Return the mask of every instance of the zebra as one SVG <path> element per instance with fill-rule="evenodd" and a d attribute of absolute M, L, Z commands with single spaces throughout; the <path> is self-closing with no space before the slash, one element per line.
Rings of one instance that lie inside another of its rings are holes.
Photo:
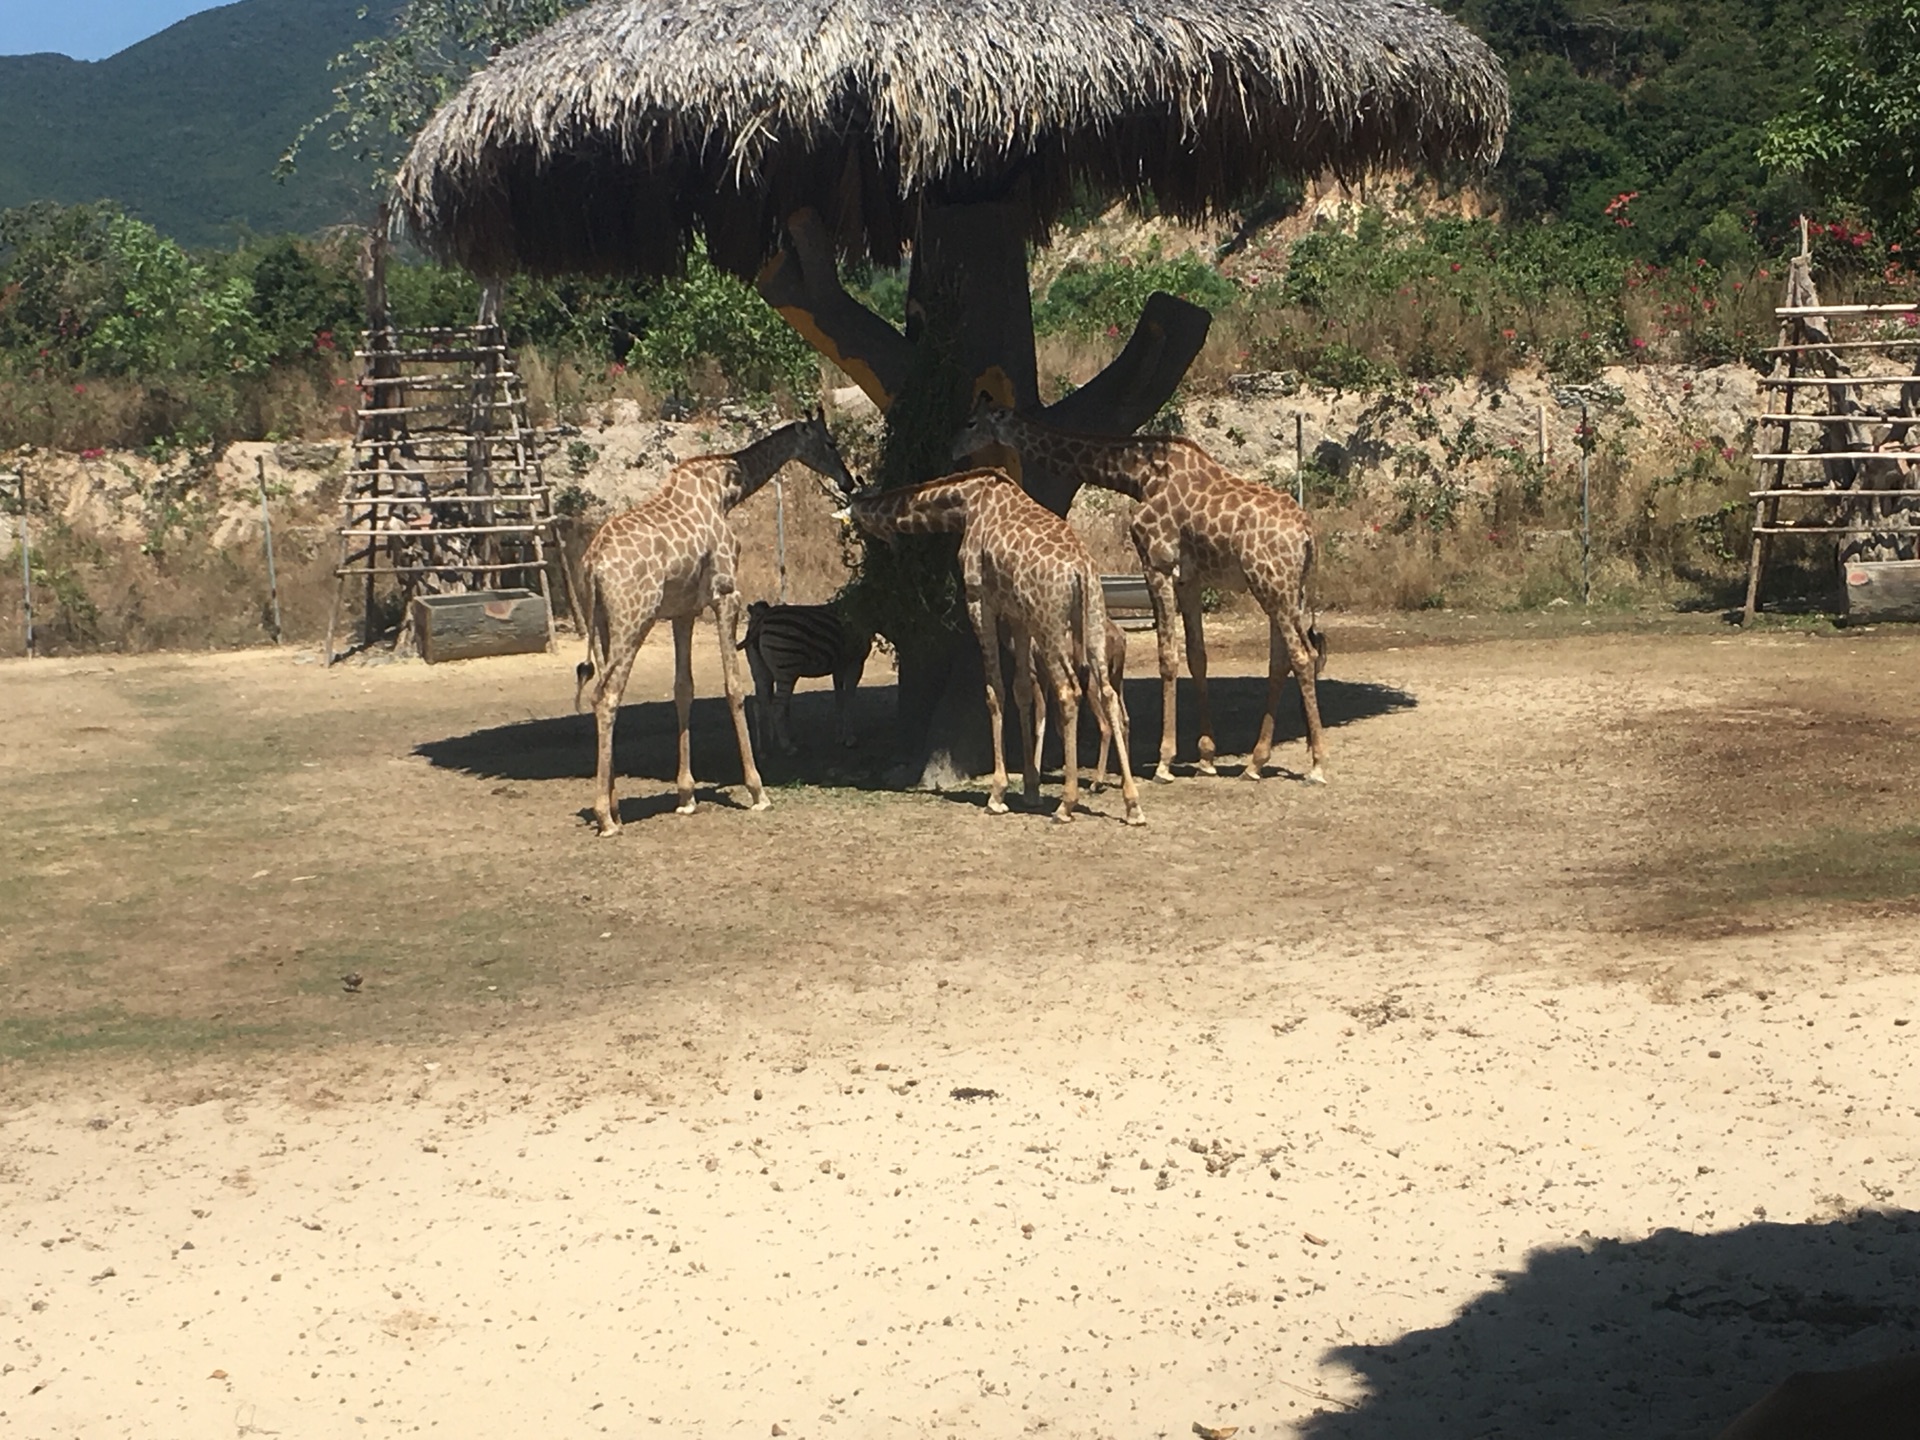
<path fill-rule="evenodd" d="M 766 747 L 769 721 L 781 751 L 792 755 L 797 749 L 789 733 L 793 687 L 798 678 L 831 676 L 834 684 L 838 736 L 844 747 L 857 745 L 848 714 L 850 699 L 860 680 L 873 643 L 872 634 L 847 626 L 834 606 L 773 605 L 758 600 L 748 606 L 745 636 L 741 642 L 754 682 L 754 716 L 756 745 Z"/>

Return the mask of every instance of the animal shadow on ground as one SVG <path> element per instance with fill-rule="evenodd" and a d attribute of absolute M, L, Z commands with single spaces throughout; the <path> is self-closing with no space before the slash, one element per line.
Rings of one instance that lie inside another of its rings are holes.
<path fill-rule="evenodd" d="M 833 696 L 827 689 L 796 695 L 791 728 L 801 751 L 796 755 L 755 752 L 768 783 L 800 782 L 867 790 L 889 789 L 884 776 L 897 761 L 891 739 L 897 690 L 891 684 L 862 686 L 852 701 L 852 723 L 863 744 L 849 750 L 834 743 Z M 485 779 L 531 781 L 575 779 L 588 784 L 594 775 L 595 726 L 590 712 L 492 727 L 419 744 L 414 751 L 434 765 Z M 615 772 L 628 787 L 654 782 L 668 788 L 660 794 L 629 795 L 621 800 L 622 823 L 673 809 L 678 725 L 671 700 L 623 705 L 616 730 Z M 739 756 L 725 700 L 719 696 L 694 699 L 690 741 L 701 801 L 729 802 L 712 788 L 741 784 Z M 1228 753 L 1243 753 L 1255 736 L 1266 699 L 1265 678 L 1222 677 L 1209 681 L 1217 735 Z M 1324 725 L 1330 730 L 1415 706 L 1414 696 L 1392 686 L 1321 679 L 1318 692 Z M 1150 772 L 1158 749 L 1160 682 L 1128 680 L 1126 701 L 1134 722 L 1130 753 L 1137 773 Z M 1291 682 L 1282 699 L 1276 744 L 1300 747 L 1305 729 Z M 1197 719 L 1191 693 L 1183 681 L 1180 712 L 1181 754 L 1191 757 L 1197 750 Z M 1084 755 L 1089 762 L 1097 747 L 1097 730 L 1083 708 L 1080 730 Z M 957 803 L 982 805 L 982 796 L 961 791 L 951 796 Z M 1008 762 L 1017 776 L 1018 752 L 1009 730 Z M 1297 758 L 1278 750 L 1271 765 Z"/>
<path fill-rule="evenodd" d="M 1707 1236 L 1664 1230 L 1636 1242 L 1589 1240 L 1536 1252 L 1446 1325 L 1409 1333 L 1391 1344 L 1342 1346 L 1323 1358 L 1353 1371 L 1370 1393 L 1351 1410 L 1321 1411 L 1301 1431 L 1315 1440 L 1465 1440 L 1471 1437 L 1682 1437 L 1709 1440 L 1794 1371 L 1844 1369 L 1920 1349 L 1920 1213 L 1894 1210 L 1824 1223 L 1758 1223 Z M 1920 1435 L 1919 1414 L 1905 1435 Z"/>

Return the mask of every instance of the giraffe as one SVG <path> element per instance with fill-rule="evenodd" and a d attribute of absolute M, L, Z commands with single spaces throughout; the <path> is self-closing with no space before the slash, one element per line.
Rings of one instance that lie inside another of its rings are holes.
<path fill-rule="evenodd" d="M 844 495 L 854 487 L 818 409 L 806 419 L 783 426 L 737 452 L 693 457 L 674 466 L 655 495 L 604 522 L 583 557 L 588 626 L 588 659 L 577 667 L 576 710 L 586 685 L 599 674 L 592 701 L 597 730 L 595 816 L 601 836 L 612 836 L 621 830 L 614 803 L 613 745 L 616 716 L 636 653 L 656 621 L 665 617 L 672 625 L 676 656 L 674 695 L 678 718 L 677 814 L 692 814 L 695 806 L 688 731 L 693 693 L 691 646 L 694 623 L 703 610 L 713 609 L 720 640 L 725 688 L 753 811 L 770 807 L 752 751 L 734 656 L 740 605 L 734 581 L 740 546 L 726 516 L 791 460 L 809 466 Z"/>
<path fill-rule="evenodd" d="M 1172 624 L 1176 607 L 1183 621 L 1188 664 L 1195 683 L 1200 723 L 1200 772 L 1215 775 L 1214 750 L 1200 597 L 1204 587 L 1249 590 L 1270 620 L 1268 703 L 1243 778 L 1258 781 L 1269 757 L 1281 690 L 1289 669 L 1299 682 L 1311 761 L 1307 781 L 1324 784 L 1324 748 L 1315 681 L 1324 665 L 1324 642 L 1305 614 L 1305 588 L 1316 544 L 1307 513 L 1286 493 L 1234 476 L 1190 440 L 1164 436 L 1104 437 L 1057 431 L 983 400 L 953 444 L 956 460 L 991 444 L 1007 446 L 1058 476 L 1116 491 L 1138 501 L 1128 529 L 1146 576 L 1153 607 L 1163 696 L 1163 726 L 1155 780 L 1169 782 L 1176 743 L 1176 689 L 1178 665 Z"/>
<path fill-rule="evenodd" d="M 1003 689 L 999 647 L 1000 625 L 1006 623 L 1019 672 L 1014 693 L 1024 731 L 1023 791 L 1029 806 L 1037 803 L 1040 780 L 1036 705 L 1044 725 L 1046 684 L 1060 709 L 1065 745 L 1063 796 L 1052 818 L 1062 823 L 1073 820 L 1080 787 L 1076 738 L 1082 669 L 1098 687 L 1101 707 L 1116 733 L 1125 735 L 1117 698 L 1096 648 L 1105 644 L 1107 620 L 1097 570 L 1083 543 L 1066 523 L 1030 498 L 1003 470 L 966 471 L 924 484 L 855 496 L 842 514 L 876 537 L 889 540 L 899 534 L 960 533 L 959 555 L 968 610 L 983 656 L 994 765 L 988 812 L 1005 814 L 1008 782 L 1002 738 Z M 1125 744 L 1118 746 L 1126 824 L 1145 824 Z"/>

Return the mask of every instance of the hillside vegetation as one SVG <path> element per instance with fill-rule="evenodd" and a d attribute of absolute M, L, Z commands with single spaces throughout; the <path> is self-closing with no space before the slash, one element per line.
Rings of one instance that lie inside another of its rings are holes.
<path fill-rule="evenodd" d="M 365 168 L 319 145 L 311 148 L 294 183 L 282 185 L 273 178 L 274 164 L 295 134 L 332 101 L 328 62 L 356 41 L 376 34 L 398 7 L 398 0 L 245 0 L 198 14 L 101 62 L 80 62 L 51 54 L 0 59 L 0 209 L 41 201 L 80 203 L 109 200 L 190 247 L 229 244 L 242 233 L 307 232 L 365 216 L 367 183 Z"/>
<path fill-rule="evenodd" d="M 1034 306 L 1043 390 L 1050 399 L 1085 381 L 1118 349 L 1148 293 L 1167 289 L 1213 311 L 1213 335 L 1158 427 L 1187 427 L 1249 473 L 1302 489 L 1330 528 L 1326 596 L 1353 604 L 1540 604 L 1575 592 L 1569 551 L 1579 452 L 1597 465 L 1596 594 L 1701 604 L 1724 601 L 1745 525 L 1745 404 L 1728 401 L 1761 362 L 1798 213 L 1811 213 L 1815 266 L 1829 299 L 1912 297 L 1909 132 L 1901 77 L 1920 64 L 1920 8 L 1910 0 L 1720 0 L 1695 6 L 1463 0 L 1456 9 L 1508 57 L 1516 110 L 1506 158 L 1472 190 L 1373 181 L 1353 192 L 1282 185 L 1204 231 L 1090 207 L 1036 260 Z M 218 214 L 243 218 L 254 175 L 270 196 L 343 215 L 369 192 L 322 146 L 310 145 L 284 190 L 264 178 L 275 154 L 334 98 L 324 57 L 353 39 L 348 5 L 244 0 L 91 68 L 45 56 L 3 63 L 60 91 L 59 76 L 126 76 L 90 119 L 114 140 L 64 137 L 92 154 L 96 188 L 75 160 L 59 194 L 110 193 L 119 200 L 0 209 L 0 474 L 20 447 L 145 458 L 117 466 L 149 509 L 139 555 L 112 560 L 128 581 L 129 615 L 151 615 L 160 571 L 209 543 L 216 458 L 229 443 L 344 439 L 354 413 L 350 337 L 361 321 L 356 238 L 344 233 L 249 234 L 216 246 L 194 244 Z M 574 481 L 591 481 L 632 438 L 592 438 L 607 427 L 711 416 L 726 405 L 778 412 L 842 384 L 757 296 L 694 253 L 684 277 L 662 281 L 512 281 L 502 311 L 528 377 L 538 423 L 585 427 L 552 462 Z M 402 257 L 390 273 L 394 313 L 404 325 L 468 324 L 479 296 L 468 276 Z M 109 549 L 57 519 L 42 565 L 68 616 L 85 616 Z M 897 324 L 905 313 L 902 275 L 853 266 L 846 284 Z M 25 146 L 0 153 L 0 177 L 59 166 Z M 130 179 L 144 165 L 156 193 L 195 217 L 169 223 Z M 222 54 L 239 79 L 224 93 L 195 80 Z M 1546 458 L 1531 437 L 1542 408 L 1564 433 Z M 231 185 L 201 176 L 190 139 L 221 158 Z M 1779 581 L 1811 594 L 1822 580 L 1787 557 Z M 115 643 L 113 626 L 72 621 L 73 643 Z M 871 424 L 846 417 L 850 452 L 875 442 Z M 106 118 L 142 96 L 149 120 Z M 1319 427 L 1296 455 L 1293 424 Z"/>

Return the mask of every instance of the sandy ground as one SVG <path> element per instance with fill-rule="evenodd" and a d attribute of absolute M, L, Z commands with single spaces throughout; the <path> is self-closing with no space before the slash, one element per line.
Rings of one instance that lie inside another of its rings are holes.
<path fill-rule="evenodd" d="M 690 821 L 672 817 L 668 647 L 649 646 L 622 721 L 626 834 L 600 842 L 587 829 L 589 729 L 566 713 L 574 654 L 449 666 L 319 667 L 276 653 L 0 665 L 0 1255 L 0 1433 L 22 1436 L 652 1435 L 1181 1436 L 1198 1424 L 1268 1437 L 1709 1436 L 1786 1371 L 1920 1349 L 1920 664 L 1920 639 L 1893 634 L 1729 636 L 1708 623 L 1614 632 L 1429 625 L 1338 627 L 1326 685 L 1332 785 L 1189 778 L 1145 792 L 1149 827 L 1129 832 L 1109 791 L 1074 826 L 983 814 L 980 798 L 891 795 L 829 746 L 826 697 L 802 697 L 803 761 L 771 763 L 775 809 L 749 815 L 723 782 Z M 1217 657 L 1227 749 L 1251 737 L 1256 636 L 1227 625 Z M 715 703 L 703 700 L 694 744 L 701 775 L 738 779 Z M 878 661 L 859 713 L 871 732 L 892 702 Z M 1129 699 L 1151 754 L 1155 691 L 1137 679 Z"/>

